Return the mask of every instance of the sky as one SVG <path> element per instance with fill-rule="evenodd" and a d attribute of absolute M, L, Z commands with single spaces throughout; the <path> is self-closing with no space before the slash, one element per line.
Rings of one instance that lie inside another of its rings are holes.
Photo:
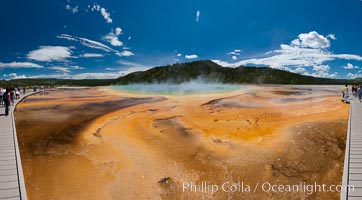
<path fill-rule="evenodd" d="M 96 0 L 12 0 L 2 2 L 0 9 L 0 79 L 31 78 L 58 78 L 89 79 L 116 78 L 135 71 L 145 70 L 157 66 L 201 60 L 211 60 L 225 67 L 252 66 L 265 66 L 317 77 L 338 78 L 353 78 L 362 77 L 362 0 L 272 0 L 225 0 L 221 1 L 213 0 L 110 0 L 106 1 Z"/>

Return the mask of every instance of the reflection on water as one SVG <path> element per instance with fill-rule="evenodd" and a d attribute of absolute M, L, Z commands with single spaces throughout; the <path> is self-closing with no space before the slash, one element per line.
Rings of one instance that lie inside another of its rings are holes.
<path fill-rule="evenodd" d="M 111 89 L 134 92 L 139 93 L 162 94 L 185 94 L 208 93 L 213 93 L 226 92 L 244 89 L 249 88 L 252 86 L 236 85 L 223 84 L 211 83 L 205 83 L 194 81 L 196 82 L 190 82 L 179 84 L 168 84 L 164 83 L 158 84 L 137 84 L 123 85 L 111 86 Z"/>
<path fill-rule="evenodd" d="M 308 97 L 300 98 L 274 98 L 272 99 L 273 101 L 278 103 L 293 102 L 308 102 L 321 99 L 329 97 L 333 97 L 333 95 L 321 95 L 319 96 Z"/>

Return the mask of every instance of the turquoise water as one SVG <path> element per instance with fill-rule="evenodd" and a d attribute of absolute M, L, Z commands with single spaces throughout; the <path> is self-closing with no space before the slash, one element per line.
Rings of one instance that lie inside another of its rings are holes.
<path fill-rule="evenodd" d="M 251 86 L 237 85 L 219 84 L 207 83 L 191 82 L 186 83 L 178 84 L 138 84 L 122 85 L 110 86 L 111 89 L 123 91 L 134 92 L 138 93 L 159 94 L 182 94 L 215 93 L 229 92 L 230 91 L 245 89 Z"/>

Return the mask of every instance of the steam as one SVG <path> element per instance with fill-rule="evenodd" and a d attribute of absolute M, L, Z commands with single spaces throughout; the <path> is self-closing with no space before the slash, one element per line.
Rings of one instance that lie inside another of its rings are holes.
<path fill-rule="evenodd" d="M 201 79 L 191 80 L 191 81 L 178 84 L 170 83 L 163 83 L 141 84 L 135 84 L 123 85 L 111 86 L 112 89 L 126 91 L 142 93 L 157 94 L 200 94 L 211 93 L 226 92 L 237 90 L 245 89 L 248 87 L 243 85 L 239 85 L 221 84 L 213 82 L 207 82 Z"/>

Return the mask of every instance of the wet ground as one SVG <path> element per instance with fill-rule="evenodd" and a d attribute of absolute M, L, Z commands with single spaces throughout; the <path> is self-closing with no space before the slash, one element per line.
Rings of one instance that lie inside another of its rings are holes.
<path fill-rule="evenodd" d="M 285 185 L 299 184 L 302 182 L 332 185 L 341 183 L 348 115 L 348 105 L 340 103 L 338 88 L 332 87 L 311 88 L 295 86 L 285 87 L 268 86 L 224 93 L 196 95 L 144 95 L 97 89 L 59 90 L 53 91 L 46 95 L 37 95 L 29 97 L 19 104 L 15 115 L 26 184 L 29 199 L 242 199 L 339 199 L 339 193 L 327 192 L 308 193 L 304 192 L 264 192 L 260 187 L 251 192 L 228 192 L 222 191 L 212 192 L 210 185 L 221 185 L 226 182 L 243 183 L 246 191 L 249 184 L 253 190 L 256 185 L 267 182 Z M 182 186 L 193 182 L 197 191 L 186 189 L 182 191 Z"/>

